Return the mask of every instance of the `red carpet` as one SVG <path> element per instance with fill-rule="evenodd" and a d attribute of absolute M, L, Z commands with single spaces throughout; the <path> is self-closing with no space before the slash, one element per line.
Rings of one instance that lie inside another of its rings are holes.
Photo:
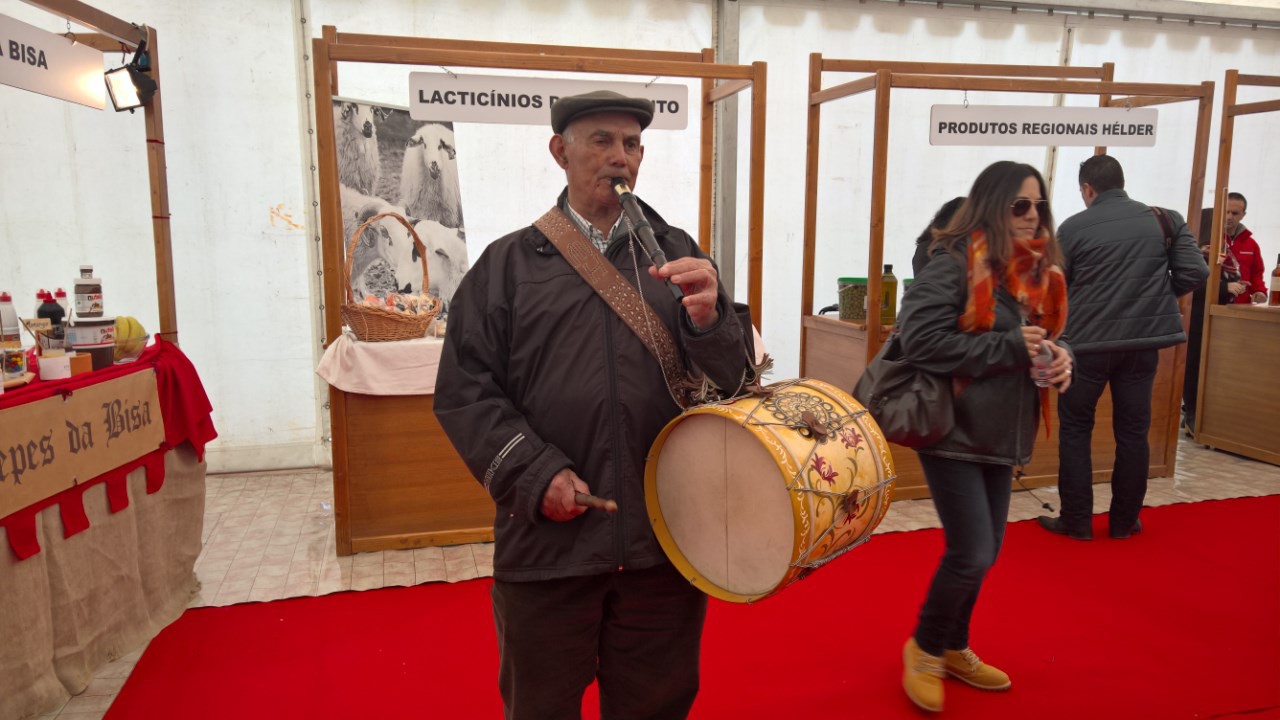
<path fill-rule="evenodd" d="M 1084 543 L 1050 535 L 1027 521 L 1010 526 L 1002 556 L 987 582 L 973 622 L 974 648 L 1013 676 L 1011 691 L 991 694 L 948 681 L 945 718 L 1068 719 L 1280 718 L 1280 496 L 1159 507 L 1143 511 L 1145 533 L 1125 542 L 1106 539 L 1105 516 L 1095 517 L 1095 541 Z M 494 639 L 486 579 L 453 585 L 436 584 L 189 611 L 153 641 L 106 716 L 109 720 L 163 718 L 500 718 Z M 941 550 L 940 530 L 881 535 L 806 580 L 753 607 L 712 601 L 704 642 L 702 688 L 693 718 L 924 718 L 900 691 L 901 649 Z M 583 716 L 598 718 L 592 691 Z"/>

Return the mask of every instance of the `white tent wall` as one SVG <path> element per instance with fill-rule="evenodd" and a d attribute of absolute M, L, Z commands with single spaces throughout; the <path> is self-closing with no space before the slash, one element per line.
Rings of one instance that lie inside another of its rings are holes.
<path fill-rule="evenodd" d="M 1214 122 L 1205 182 L 1209 207 L 1215 179 L 1222 78 L 1228 67 L 1255 74 L 1274 74 L 1280 66 L 1280 31 L 1080 16 L 1072 14 L 947 7 L 848 0 L 768 2 L 740 2 L 741 58 L 769 62 L 769 75 L 763 336 L 776 360 L 774 378 L 795 377 L 799 372 L 799 326 L 807 120 L 808 52 L 836 59 L 1049 65 L 1097 66 L 1113 61 L 1116 81 L 1197 84 L 1206 80 L 1215 82 Z M 966 192 L 979 171 L 992 161 L 1010 159 L 1046 168 L 1047 150 L 1035 147 L 981 148 L 929 146 L 929 106 L 939 104 L 1053 105 L 1055 95 L 898 89 L 892 93 L 886 197 L 884 260 L 900 279 L 910 277 L 914 242 L 942 203 Z M 838 277 L 867 275 L 874 107 L 873 91 L 822 105 L 814 311 L 835 302 Z M 1116 148 L 1132 197 L 1186 212 L 1197 112 L 1196 102 L 1161 105 L 1158 144 L 1151 148 Z M 1279 148 L 1260 141 L 1264 132 L 1280 129 L 1280 115 L 1238 117 L 1231 187 L 1243 191 L 1253 202 L 1245 222 L 1259 238 L 1268 270 L 1280 249 L 1280 211 L 1267 202 L 1277 195 Z M 1050 181 L 1056 222 L 1084 209 L 1075 182 L 1078 165 L 1093 148 L 1061 148 Z M 745 242 L 737 245 L 737 288 L 745 287 Z M 1262 89 L 1242 91 L 1240 101 L 1276 98 Z M 1172 3 L 1169 12 L 1203 11 L 1204 3 Z M 824 88 L 860 76 L 826 72 Z M 1064 105 L 1098 104 L 1096 96 L 1067 96 Z M 746 192 L 745 175 L 738 178 L 739 196 Z M 739 212 L 739 228 L 745 228 L 745 212 Z"/>
<path fill-rule="evenodd" d="M 768 61 L 770 81 L 767 148 L 768 178 L 766 186 L 763 337 L 775 359 L 774 378 L 793 377 L 799 373 L 799 320 L 803 227 L 809 52 L 820 52 L 827 58 L 1057 65 L 1061 46 L 1060 24 L 1044 18 L 993 15 L 957 10 L 930 11 L 880 3 L 742 3 L 742 56 Z M 929 106 L 935 103 L 963 104 L 965 93 L 899 90 L 891 95 L 884 258 L 900 279 L 910 277 L 914 241 L 941 203 L 965 194 L 977 171 L 994 160 L 1007 158 L 1042 166 L 1044 148 L 935 148 L 928 145 Z M 837 277 L 867 276 L 874 128 L 874 93 L 868 92 L 822 105 L 814 311 L 836 301 Z M 1006 93 L 967 93 L 970 104 L 1049 104 L 1050 96 Z M 859 76 L 825 73 L 824 88 Z"/>
<path fill-rule="evenodd" d="M 1073 63 L 1083 65 L 1100 63 L 1115 56 L 1117 80 L 1140 82 L 1216 83 L 1203 206 L 1211 209 L 1216 185 L 1224 74 L 1230 68 L 1245 74 L 1280 75 L 1280 32 L 1244 29 L 1126 22 L 1097 23 L 1075 18 Z M 1280 246 L 1280 174 L 1275 170 L 1280 160 L 1280 146 L 1274 141 L 1280 129 L 1280 112 L 1239 116 L 1235 118 L 1229 187 L 1244 194 L 1251 204 L 1244 222 L 1258 240 L 1267 271 L 1274 267 Z M 1112 152 L 1126 168 L 1126 184 L 1132 196 L 1150 204 L 1161 204 L 1186 212 L 1196 117 L 1193 103 L 1160 106 L 1160 126 L 1156 148 L 1116 148 Z M 1083 208 L 1075 189 L 1077 164 L 1090 154 L 1087 148 L 1064 149 L 1060 165 L 1060 188 L 1070 193 L 1058 211 L 1076 212 Z M 1236 103 L 1280 99 L 1280 90 L 1263 87 L 1240 87 Z"/>
<path fill-rule="evenodd" d="M 303 166 L 293 7 L 285 1 L 232 0 L 162 3 L 133 0 L 102 0 L 96 7 L 117 17 L 157 27 L 163 102 L 179 340 L 198 370 L 214 408 L 214 421 L 220 436 L 206 453 L 211 470 L 314 465 L 318 440 L 311 309 L 314 290 L 308 276 L 308 230 L 302 221 L 307 178 Z M 5 172 L 0 173 L 0 259 L 0 285 L 21 293 L 19 311 L 27 315 L 36 289 L 57 285 L 68 288 L 81 263 L 91 263 L 103 281 L 107 315 L 134 314 L 152 333 L 159 328 L 143 114 L 93 110 L 3 86 L 0 114 Z M 58 17 L 14 0 L 3 0 L 0 12 L 51 32 L 64 33 L 67 24 Z M 108 67 L 120 65 L 120 54 L 108 53 Z"/>
<path fill-rule="evenodd" d="M 334 0 L 224 0 L 216 3 L 95 0 L 101 10 L 158 28 L 180 339 L 206 384 L 220 436 L 207 452 L 211 471 L 269 469 L 326 463 L 324 392 L 312 373 L 323 333 L 318 317 L 316 189 L 312 164 L 309 41 L 326 24 L 345 32 L 498 41 L 693 51 L 712 45 L 712 2 L 684 0 L 620 3 L 601 0 L 394 0 L 373 5 Z M 1115 61 L 1117 80 L 1221 84 L 1224 69 L 1276 73 L 1280 32 L 1114 20 L 872 2 L 740 2 L 741 62 L 769 62 L 763 329 L 780 378 L 797 374 L 808 53 L 818 50 L 829 57 L 1053 65 L 1069 47 L 1074 66 Z M 31 313 L 35 289 L 70 285 L 80 263 L 92 263 L 104 282 L 108 314 L 134 314 L 152 331 L 158 324 L 142 114 L 99 112 L 7 87 L 0 88 L 5 172 L 0 175 L 0 288 L 15 292 L 20 313 Z M 907 278 L 912 241 L 942 201 L 965 192 L 981 166 L 1011 157 L 1044 167 L 1044 148 L 930 148 L 924 133 L 929 104 L 963 102 L 959 92 L 896 91 L 890 144 L 885 258 Z M 462 124 L 455 127 L 469 253 L 473 261 L 487 243 L 535 218 L 550 205 L 564 180 L 546 156 L 547 128 Z M 816 307 L 833 302 L 836 276 L 865 274 L 870 185 L 873 101 L 866 94 L 824 105 Z M 697 227 L 698 117 L 694 111 L 687 132 L 651 131 L 637 191 L 670 221 L 691 231 Z M 1120 151 L 1135 197 L 1184 209 L 1195 111 L 1162 105 L 1158 148 Z M 1263 135 L 1277 126 L 1274 114 L 1238 118 L 1233 184 L 1254 202 L 1246 222 L 1261 239 L 1269 268 L 1280 243 L 1275 147 Z M 406 106 L 408 71 L 427 68 L 343 63 L 339 70 L 341 96 Z M 746 299 L 746 179 L 749 112 L 740 109 L 736 295 Z M 1073 174 L 1086 149 L 1061 151 L 1054 199 L 1059 220 L 1080 208 Z M 15 0 L 0 0 L 0 13 L 60 34 L 63 21 Z M 969 93 L 969 103 L 1051 104 L 1051 95 Z M 1206 187 L 1214 186 L 1216 141 L 1211 148 Z M 449 68 L 458 73 L 519 74 L 480 68 Z M 1267 98 L 1264 92 L 1244 91 L 1241 101 Z M 1221 87 L 1214 100 L 1217 127 Z"/>

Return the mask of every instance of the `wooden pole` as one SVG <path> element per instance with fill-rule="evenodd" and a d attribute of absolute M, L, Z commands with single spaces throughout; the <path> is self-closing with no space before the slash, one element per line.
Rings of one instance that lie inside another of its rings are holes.
<path fill-rule="evenodd" d="M 330 92 L 335 96 L 339 96 L 339 69 L 336 62 L 328 62 L 329 68 L 328 74 L 330 79 L 329 82 Z M 322 27 L 322 36 L 326 43 L 326 47 L 332 47 L 337 41 L 337 31 L 335 26 L 327 25 Z"/>
<path fill-rule="evenodd" d="M 344 254 L 346 242 L 343 233 L 335 132 L 333 120 L 333 98 L 338 92 L 335 62 L 330 57 L 331 38 L 336 35 L 335 27 L 325 26 L 322 38 L 313 39 L 312 52 L 316 116 L 317 174 L 319 180 L 320 202 L 319 215 L 323 240 L 321 258 L 324 277 L 322 298 L 325 340 L 331 344 L 341 333 L 340 308 L 345 299 L 343 286 L 351 281 L 345 274 Z M 338 555 L 347 556 L 353 553 L 352 534 L 350 524 L 350 496 L 348 415 L 346 394 L 341 390 L 332 386 L 329 400 L 332 441 L 331 447 L 334 481 L 335 542 Z"/>
<path fill-rule="evenodd" d="M 148 34 L 144 28 L 116 17 L 78 0 L 23 0 L 29 4 L 80 25 L 92 28 L 125 44 L 131 49 L 135 49 L 141 39 Z"/>
<path fill-rule="evenodd" d="M 146 33 L 151 63 L 150 77 L 156 82 L 157 90 L 143 109 L 145 123 L 152 216 L 152 224 L 160 330 L 157 336 L 178 344 L 178 333 L 171 236 L 171 230 L 162 106 L 163 93 L 157 35 L 154 28 L 146 27 Z"/>
<path fill-rule="evenodd" d="M 804 214 L 803 220 L 801 311 L 801 321 L 813 314 L 813 304 L 816 244 L 817 190 L 819 163 L 821 104 L 814 101 L 814 96 L 821 92 L 823 61 L 821 53 L 810 53 L 808 88 L 807 137 Z M 807 372 L 806 333 L 802 329 L 800 349 L 800 375 L 805 377 Z"/>
<path fill-rule="evenodd" d="M 1212 307 L 1217 304 L 1221 282 L 1221 264 L 1219 257 L 1222 251 L 1223 230 L 1226 208 L 1226 196 L 1228 191 L 1235 117 L 1229 111 L 1236 103 L 1239 72 L 1235 69 L 1228 69 L 1225 74 L 1214 202 L 1214 209 L 1210 237 L 1208 262 L 1210 271 L 1205 294 L 1205 307 L 1201 345 L 1201 358 L 1197 383 L 1197 409 L 1193 434 L 1197 439 L 1201 432 L 1204 415 L 1202 410 L 1210 353 L 1210 336 L 1213 319 Z"/>
<path fill-rule="evenodd" d="M 1199 99 L 1197 125 L 1186 219 L 1193 236 L 1198 237 L 1205 181 L 1213 99 L 1214 83 L 1206 81 L 1202 85 L 1203 93 Z M 1187 343 L 1182 343 L 1174 347 L 1173 380 L 1168 399 L 1168 410 L 1164 437 L 1177 438 L 1181 424 L 1180 406 L 1184 391 L 1187 356 Z M 1163 460 L 1171 476 L 1176 470 L 1177 458 L 1177 441 L 1165 443 Z M 1178 301 L 1184 332 L 1189 332 L 1192 298 L 1191 292 Z"/>
<path fill-rule="evenodd" d="M 752 320 L 757 329 L 763 334 L 762 313 L 763 236 L 765 158 L 767 79 L 767 63 L 755 62 L 751 64 L 752 74 L 752 100 L 748 227 L 748 298 Z"/>
<path fill-rule="evenodd" d="M 1114 81 L 1114 63 L 1104 63 L 1102 67 L 1103 76 L 1102 81 L 1109 83 Z M 1099 107 L 1107 108 L 1112 95 L 1110 94 L 1099 94 L 1098 99 Z M 1101 155 L 1106 153 L 1107 147 L 1099 146 L 1094 149 L 1095 155 Z"/>
<path fill-rule="evenodd" d="M 344 255 L 347 238 L 342 237 L 343 233 L 335 132 L 333 124 L 333 101 L 336 90 L 332 73 L 334 64 L 328 56 L 329 42 L 322 39 L 313 39 L 313 70 L 315 79 L 316 135 L 319 186 L 321 207 L 319 212 L 322 234 L 322 271 L 328 280 L 324 284 L 323 302 L 326 340 L 331 343 L 341 332 L 340 308 L 345 299 L 342 286 L 345 265 Z"/>
<path fill-rule="evenodd" d="M 868 278 L 866 363 L 870 363 L 882 344 L 881 315 L 882 272 L 886 194 L 890 99 L 893 74 L 887 70 L 879 70 L 877 74 L 875 98 L 873 154 L 872 167 L 873 182 L 871 200 Z"/>

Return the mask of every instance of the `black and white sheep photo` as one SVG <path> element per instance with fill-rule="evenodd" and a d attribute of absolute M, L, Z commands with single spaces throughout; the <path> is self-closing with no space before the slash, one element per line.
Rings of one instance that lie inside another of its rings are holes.
<path fill-rule="evenodd" d="M 452 298 L 469 266 L 465 237 L 459 229 L 445 226 L 433 220 L 424 220 L 417 223 L 414 228 L 427 249 L 428 269 L 431 294 L 438 296 L 443 301 L 443 306 L 447 311 Z"/>
<path fill-rule="evenodd" d="M 377 133 L 374 121 L 378 109 L 371 105 L 347 101 L 334 101 L 334 114 L 336 145 L 338 159 L 339 179 L 342 184 L 368 195 L 375 194 L 381 170 Z"/>
<path fill-rule="evenodd" d="M 354 296 L 359 300 L 366 295 L 383 297 L 392 292 L 415 292 L 421 285 L 421 265 L 404 261 L 413 253 L 412 240 L 406 228 L 393 218 L 388 217 L 376 221 L 364 229 L 352 252 L 352 271 L 349 279 Z M 340 185 L 343 222 L 344 252 L 357 228 L 376 215 L 386 212 L 394 212 L 403 216 L 404 211 L 377 197 L 364 195 L 344 185 Z"/>
<path fill-rule="evenodd" d="M 463 228 L 463 223 L 454 134 L 451 124 L 427 122 L 406 141 L 400 180 L 400 204 L 412 215 L 421 220 L 432 220 L 451 228 Z"/>
<path fill-rule="evenodd" d="M 381 298 L 392 292 L 413 293 L 428 292 L 441 298 L 446 308 L 469 265 L 463 225 L 453 124 L 414 121 L 407 110 L 341 98 L 334 100 L 335 128 L 337 137 L 344 251 L 357 227 L 376 214 L 393 211 L 408 220 L 425 246 L 430 288 L 422 288 L 422 260 L 407 229 L 393 218 L 384 218 L 366 227 L 354 249 L 350 281 L 354 297 L 373 295 Z"/>

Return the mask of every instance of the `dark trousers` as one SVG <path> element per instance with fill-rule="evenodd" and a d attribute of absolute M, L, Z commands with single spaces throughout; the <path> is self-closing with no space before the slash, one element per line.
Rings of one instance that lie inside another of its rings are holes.
<path fill-rule="evenodd" d="M 696 589 L 668 563 L 656 568 L 535 582 L 494 582 L 492 597 L 500 656 L 499 684 L 507 720 L 555 720 L 580 718 L 583 693 L 593 680 L 597 680 L 603 720 L 686 718 L 698 691 L 700 644 L 708 597 Z"/>
<path fill-rule="evenodd" d="M 968 648 L 970 619 L 985 576 L 999 554 L 1005 531 L 1011 494 L 1012 468 L 1008 466 L 972 462 L 918 454 L 933 501 L 942 524 L 946 547 L 925 599 L 914 636 L 922 651 L 940 656 L 944 650 Z"/>
<path fill-rule="evenodd" d="M 1188 338 L 1183 390 L 1182 404 L 1184 419 L 1190 427 L 1193 423 L 1197 405 L 1199 373 L 1205 306 L 1205 286 L 1202 285 L 1193 292 L 1188 330 L 1187 334 Z"/>
<path fill-rule="evenodd" d="M 1091 441 L 1097 404 L 1105 386 L 1110 386 L 1115 456 L 1111 479 L 1112 493 L 1109 518 L 1111 528 L 1129 530 L 1137 520 L 1145 496 L 1149 469 L 1149 432 L 1153 383 L 1158 363 L 1158 349 L 1076 354 L 1072 385 L 1058 400 L 1059 430 L 1059 489 L 1062 507 L 1061 516 L 1067 528 L 1083 530 L 1090 527 L 1093 506 Z"/>

